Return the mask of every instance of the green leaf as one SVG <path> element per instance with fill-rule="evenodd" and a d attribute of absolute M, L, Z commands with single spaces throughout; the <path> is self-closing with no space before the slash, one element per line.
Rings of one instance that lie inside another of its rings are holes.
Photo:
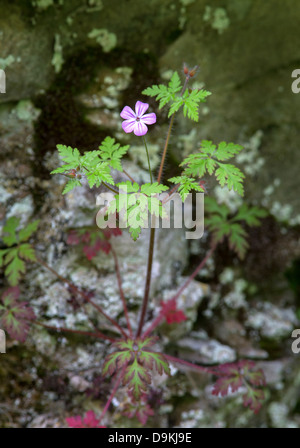
<path fill-rule="evenodd" d="M 184 103 L 183 112 L 184 116 L 188 116 L 191 120 L 198 122 L 199 118 L 198 107 L 200 102 L 205 102 L 207 96 L 211 95 L 211 92 L 204 90 L 192 90 L 190 93 L 187 89 L 184 93 L 183 97 Z"/>
<path fill-rule="evenodd" d="M 159 101 L 159 110 L 163 107 L 168 103 L 175 100 L 175 94 L 182 89 L 181 82 L 178 73 L 174 72 L 170 81 L 168 87 L 162 84 L 158 85 L 154 85 L 142 91 L 142 93 L 147 96 L 156 97 L 156 100 Z"/>
<path fill-rule="evenodd" d="M 184 175 L 180 176 L 179 176 L 168 179 L 171 182 L 175 184 L 179 184 L 178 191 L 181 197 L 182 201 L 183 202 L 184 202 L 187 196 L 192 190 L 200 192 L 201 192 L 205 191 L 203 189 L 195 179 Z"/>
<path fill-rule="evenodd" d="M 19 256 L 22 258 L 29 261 L 36 261 L 35 251 L 34 251 L 33 247 L 29 244 L 23 244 L 18 247 Z"/>
<path fill-rule="evenodd" d="M 248 249 L 249 245 L 246 239 L 248 235 L 246 231 L 242 228 L 240 224 L 236 223 L 230 225 L 230 231 L 228 239 L 230 248 L 236 252 L 240 259 L 244 259 L 247 249 Z"/>
<path fill-rule="evenodd" d="M 217 160 L 222 161 L 227 160 L 233 157 L 239 153 L 243 148 L 242 146 L 232 143 L 221 142 L 218 146 L 218 148 L 214 155 Z"/>
<path fill-rule="evenodd" d="M 141 193 L 145 194 L 145 195 L 149 196 L 162 193 L 164 191 L 168 190 L 168 187 L 161 184 L 158 184 L 158 182 L 153 182 L 155 183 L 147 183 L 142 185 L 141 188 Z"/>
<path fill-rule="evenodd" d="M 132 359 L 132 353 L 128 350 L 124 351 L 119 351 L 112 353 L 106 357 L 104 365 L 102 372 L 103 376 L 109 375 L 110 376 L 117 370 L 118 370 Z"/>
<path fill-rule="evenodd" d="M 124 192 L 129 193 L 135 193 L 139 191 L 140 187 L 136 182 L 132 183 L 131 181 L 125 181 L 127 182 L 122 182 L 117 184 L 117 187 Z M 124 188 L 122 190 L 122 187 L 126 187 Z"/>
<path fill-rule="evenodd" d="M 69 146 L 61 145 L 63 144 L 58 144 L 57 147 L 61 159 L 72 166 L 72 168 L 75 168 L 80 165 L 80 153 L 77 148 L 74 149 Z"/>
<path fill-rule="evenodd" d="M 233 165 L 229 164 L 225 164 L 218 162 L 217 163 L 219 166 L 215 173 L 217 180 L 223 188 L 226 184 L 229 190 L 232 189 L 242 196 L 244 195 L 243 181 L 244 175 L 238 168 Z"/>
<path fill-rule="evenodd" d="M 18 255 L 15 255 L 7 266 L 5 270 L 5 274 L 9 282 L 12 286 L 16 286 L 19 282 L 21 275 L 25 273 L 25 265 L 24 261 L 19 258 Z"/>
<path fill-rule="evenodd" d="M 121 147 L 119 143 L 115 143 L 115 139 L 110 137 L 106 137 L 99 147 L 100 151 L 100 156 L 103 161 L 107 161 L 111 167 L 122 172 L 123 170 L 120 160 L 127 152 L 130 146 L 128 145 Z"/>
<path fill-rule="evenodd" d="M 8 219 L 3 229 L 4 236 L 2 238 L 4 243 L 8 246 L 13 246 L 13 245 L 18 243 L 17 235 L 16 234 L 16 230 L 20 223 L 20 219 L 16 217 L 13 216 Z"/>
<path fill-rule="evenodd" d="M 238 212 L 234 218 L 231 219 L 234 221 L 240 221 L 242 220 L 246 222 L 249 226 L 257 226 L 261 225 L 259 218 L 263 218 L 267 216 L 268 215 L 267 211 L 254 206 L 255 207 L 249 207 L 247 204 L 243 204 L 238 211 Z"/>
<path fill-rule="evenodd" d="M 144 350 L 145 351 L 141 351 L 140 355 L 138 357 L 140 363 L 144 365 L 147 369 L 151 369 L 155 368 L 157 372 L 161 375 L 165 373 L 170 376 L 170 371 L 169 364 L 161 353 L 152 352 Z"/>
<path fill-rule="evenodd" d="M 62 192 L 63 195 L 66 194 L 76 187 L 78 186 L 82 186 L 81 182 L 79 180 L 75 179 L 70 179 L 66 184 Z"/>
<path fill-rule="evenodd" d="M 129 227 L 129 231 L 131 236 L 134 241 L 136 241 L 138 238 L 141 232 L 141 227 L 137 227 L 135 228 Z"/>
<path fill-rule="evenodd" d="M 0 267 L 2 267 L 4 263 L 4 258 L 7 253 L 10 250 L 8 249 L 2 249 L 4 250 L 0 250 Z"/>
<path fill-rule="evenodd" d="M 32 222 L 31 222 L 24 228 L 20 230 L 19 235 L 19 241 L 23 242 L 28 240 L 37 229 L 39 224 L 40 220 L 36 220 Z"/>
<path fill-rule="evenodd" d="M 123 379 L 123 384 L 128 386 L 130 391 L 131 391 L 135 400 L 139 400 L 142 394 L 146 393 L 149 384 L 151 384 L 151 377 L 147 371 L 145 367 L 138 363 L 137 358 L 135 358 L 132 364 L 126 368 L 125 373 Z"/>

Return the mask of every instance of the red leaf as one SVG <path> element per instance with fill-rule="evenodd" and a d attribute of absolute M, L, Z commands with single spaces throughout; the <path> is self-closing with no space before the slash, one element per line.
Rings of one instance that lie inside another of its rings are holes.
<path fill-rule="evenodd" d="M 162 312 L 165 316 L 166 320 L 168 324 L 177 323 L 179 323 L 186 320 L 187 318 L 186 316 L 182 310 L 178 310 L 177 307 L 176 300 L 174 299 L 170 299 L 169 301 L 165 302 L 161 302 L 162 310 Z"/>
<path fill-rule="evenodd" d="M 105 426 L 103 426 L 99 425 L 100 421 L 100 420 L 96 419 L 94 412 L 95 411 L 87 411 L 84 418 L 82 420 L 82 417 L 78 416 L 70 417 L 66 418 L 66 421 L 69 427 L 74 428 L 105 428 Z"/>
<path fill-rule="evenodd" d="M 67 244 L 72 245 L 78 245 L 80 242 L 80 237 L 78 235 L 76 230 L 71 230 L 69 234 L 68 233 Z"/>
<path fill-rule="evenodd" d="M 93 245 L 86 245 L 82 248 L 88 260 L 90 260 L 95 257 L 98 253 L 100 251 L 102 251 L 107 254 L 111 251 L 111 246 L 109 242 L 105 240 L 101 240 L 99 237 Z"/>
<path fill-rule="evenodd" d="M 3 293 L 2 298 L 2 306 L 0 303 L 0 313 L 2 310 L 3 313 L 1 317 L 1 324 L 11 337 L 23 343 L 26 340 L 29 329 L 30 320 L 31 321 L 35 320 L 35 315 L 31 307 L 29 307 L 27 302 L 18 302 L 19 292 L 20 292 L 18 286 L 13 288 L 9 288 Z"/>

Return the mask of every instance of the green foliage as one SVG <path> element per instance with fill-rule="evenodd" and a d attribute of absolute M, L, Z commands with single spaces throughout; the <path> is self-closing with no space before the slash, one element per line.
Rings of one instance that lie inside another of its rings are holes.
<path fill-rule="evenodd" d="M 0 250 L 0 267 L 6 267 L 4 272 L 10 285 L 15 286 L 17 285 L 22 275 L 26 270 L 26 266 L 24 261 L 35 261 L 36 259 L 35 253 L 32 245 L 26 242 L 36 230 L 39 224 L 39 220 L 34 221 L 29 224 L 18 232 L 17 229 L 20 223 L 20 219 L 15 217 L 10 217 L 3 228 L 4 235 L 2 239 L 8 248 Z"/>
<path fill-rule="evenodd" d="M 178 189 L 178 191 L 181 197 L 182 201 L 183 202 L 184 202 L 187 196 L 192 190 L 200 192 L 204 192 L 204 190 L 202 186 L 193 178 L 184 175 L 180 176 L 179 176 L 168 179 L 171 182 L 175 184 L 179 184 Z"/>
<path fill-rule="evenodd" d="M 79 179 L 81 179 L 82 175 L 85 175 L 91 188 L 95 186 L 99 187 L 103 181 L 108 184 L 114 185 L 114 181 L 111 174 L 111 169 L 115 169 L 119 171 L 123 171 L 121 160 L 123 156 L 127 153 L 129 146 L 120 146 L 112 137 L 106 137 L 99 147 L 99 150 L 86 152 L 82 156 L 77 148 L 74 149 L 69 146 L 61 145 L 57 145 L 60 157 L 63 161 L 67 163 L 52 171 L 51 174 L 63 174 L 70 178 L 71 178 L 64 187 L 63 194 L 66 194 L 74 188 L 82 185 Z"/>
<path fill-rule="evenodd" d="M 232 218 L 230 210 L 225 204 L 218 204 L 215 199 L 206 196 L 205 201 L 205 211 L 207 215 L 205 222 L 206 227 L 212 232 L 213 242 L 216 243 L 221 243 L 227 236 L 230 248 L 235 251 L 240 258 L 243 259 L 249 246 L 247 239 L 248 234 L 242 225 L 243 222 L 250 226 L 256 226 L 260 225 L 259 217 L 260 218 L 267 216 L 267 212 L 265 210 L 243 204 L 236 214 Z"/>
<path fill-rule="evenodd" d="M 110 202 L 107 212 L 109 214 L 121 213 L 121 217 L 123 221 L 124 226 L 129 227 L 129 231 L 133 240 L 137 240 L 142 228 L 148 227 L 148 220 L 149 216 L 162 217 L 162 218 L 166 216 L 166 212 L 161 201 L 158 199 L 157 195 L 168 189 L 168 187 L 157 183 L 147 183 L 142 185 L 141 187 L 135 182 L 126 181 L 118 184 L 117 185 L 122 193 L 115 195 L 115 199 Z"/>
<path fill-rule="evenodd" d="M 108 375 L 110 376 L 115 372 L 120 370 L 126 366 L 123 379 L 123 384 L 128 386 L 130 392 L 133 396 L 135 400 L 139 400 L 146 391 L 151 383 L 151 377 L 150 372 L 154 369 L 161 375 L 164 373 L 170 375 L 170 371 L 168 363 L 161 353 L 150 351 L 149 348 L 154 344 L 156 339 L 152 337 L 150 337 L 143 340 L 142 339 L 121 341 L 113 344 L 117 350 L 106 357 L 102 373 L 104 377 Z"/>
<path fill-rule="evenodd" d="M 170 109 L 167 117 L 169 117 L 179 110 L 183 105 L 183 114 L 192 120 L 198 122 L 199 117 L 198 110 L 199 104 L 206 101 L 206 98 L 212 93 L 205 90 L 199 89 L 192 90 L 190 91 L 186 89 L 183 94 L 177 95 L 178 92 L 183 90 L 179 76 L 177 72 L 174 72 L 168 86 L 162 84 L 158 85 L 154 85 L 144 90 L 142 93 L 149 96 L 154 97 L 159 101 L 159 109 L 160 109 L 170 102 Z"/>
<path fill-rule="evenodd" d="M 222 187 L 227 186 L 229 190 L 234 189 L 239 195 L 243 196 L 244 192 L 243 185 L 244 174 L 236 166 L 226 163 L 221 163 L 225 160 L 232 158 L 242 150 L 242 146 L 230 143 L 221 142 L 217 147 L 210 141 L 203 140 L 200 145 L 199 152 L 190 155 L 184 159 L 180 166 L 185 166 L 184 175 L 202 178 L 207 173 L 210 175 L 215 174 L 217 180 Z"/>

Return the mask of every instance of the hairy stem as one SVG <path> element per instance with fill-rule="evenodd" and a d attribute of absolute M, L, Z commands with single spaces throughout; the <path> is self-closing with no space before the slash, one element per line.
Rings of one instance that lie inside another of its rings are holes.
<path fill-rule="evenodd" d="M 111 250 L 113 255 L 115 267 L 116 274 L 119 288 L 120 297 L 122 301 L 124 311 L 127 323 L 127 325 L 131 338 L 132 336 L 132 328 L 130 322 L 129 316 L 124 293 L 122 285 L 122 281 L 120 271 L 117 255 L 113 247 L 111 245 Z"/>
<path fill-rule="evenodd" d="M 41 322 L 37 321 L 34 322 L 34 323 L 48 329 L 57 331 L 58 332 L 62 332 L 73 333 L 81 335 L 94 337 L 110 341 L 111 342 L 116 342 L 116 339 L 110 337 L 106 335 L 105 335 L 99 331 L 95 332 L 84 331 L 66 328 L 64 327 L 57 327 L 45 324 Z"/>
<path fill-rule="evenodd" d="M 145 284 L 144 297 L 143 301 L 141 314 L 139 322 L 138 330 L 136 336 L 139 337 L 142 331 L 148 303 L 151 283 L 151 279 L 153 259 L 154 252 L 155 234 L 154 223 L 151 228 L 150 235 L 149 247 L 146 280 Z M 165 162 L 166 155 L 168 147 L 175 114 L 173 114 L 169 124 L 169 126 L 161 161 L 157 181 L 159 183 L 161 182 L 162 174 Z M 182 90 L 180 95 L 182 96 L 187 87 L 188 82 L 191 77 L 187 76 Z"/>
<path fill-rule="evenodd" d="M 146 151 L 148 163 L 149 172 L 151 184 L 153 183 L 152 171 L 151 170 L 150 159 L 148 150 L 146 140 L 144 136 L 143 135 L 143 139 Z"/>
<path fill-rule="evenodd" d="M 74 292 L 80 295 L 90 304 L 101 314 L 115 326 L 125 338 L 127 338 L 127 334 L 125 332 L 116 321 L 106 314 L 99 305 L 98 305 L 86 294 L 65 278 L 63 277 L 52 268 L 49 265 L 39 258 L 37 258 L 37 262 L 39 263 L 47 269 L 63 282 L 67 284 Z"/>

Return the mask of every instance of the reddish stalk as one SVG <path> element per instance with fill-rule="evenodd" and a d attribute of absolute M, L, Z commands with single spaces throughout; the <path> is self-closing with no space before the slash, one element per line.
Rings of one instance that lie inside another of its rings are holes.
<path fill-rule="evenodd" d="M 213 245 L 205 257 L 197 267 L 194 271 L 183 284 L 174 296 L 169 299 L 170 300 L 177 300 L 184 290 L 197 275 L 202 268 L 213 253 L 217 245 Z M 165 313 L 160 313 L 154 320 L 148 329 L 143 333 L 142 337 L 143 339 L 150 335 L 163 319 L 165 315 L 163 314 Z"/>
<path fill-rule="evenodd" d="M 90 304 L 101 314 L 115 326 L 126 339 L 127 339 L 128 335 L 125 332 L 116 321 L 106 314 L 99 305 L 96 304 L 93 300 L 88 297 L 89 296 L 79 289 L 73 284 L 70 281 L 63 277 L 52 268 L 46 263 L 44 261 L 37 257 L 37 262 L 39 263 L 47 269 L 63 282 L 67 284 L 74 292 L 80 295 Z"/>
<path fill-rule="evenodd" d="M 112 401 L 123 378 L 125 370 L 127 366 L 127 365 L 128 364 L 124 365 L 117 379 L 112 392 L 106 403 L 104 408 L 100 416 L 99 421 L 100 419 L 100 422 L 106 413 Z"/>
<path fill-rule="evenodd" d="M 171 362 L 172 362 L 184 365 L 188 367 L 190 369 L 199 372 L 203 372 L 213 374 L 215 374 L 215 371 L 212 369 L 194 364 L 175 357 L 169 355 L 163 354 L 163 356 Z"/>
<path fill-rule="evenodd" d="M 94 337 L 102 339 L 111 341 L 112 342 L 116 342 L 116 339 L 110 337 L 98 331 L 96 332 L 83 331 L 79 330 L 71 329 L 63 327 L 57 327 L 45 324 L 41 322 L 38 321 L 34 322 L 34 323 L 48 329 L 53 330 L 60 332 L 64 332 L 77 334 L 81 335 Z"/>
<path fill-rule="evenodd" d="M 127 323 L 127 326 L 130 334 L 130 338 L 133 335 L 127 308 L 126 302 L 122 285 L 122 281 L 120 271 L 117 255 L 113 247 L 111 245 L 111 250 L 113 255 L 115 267 L 116 274 L 119 288 L 120 297 L 122 301 L 124 311 Z"/>

